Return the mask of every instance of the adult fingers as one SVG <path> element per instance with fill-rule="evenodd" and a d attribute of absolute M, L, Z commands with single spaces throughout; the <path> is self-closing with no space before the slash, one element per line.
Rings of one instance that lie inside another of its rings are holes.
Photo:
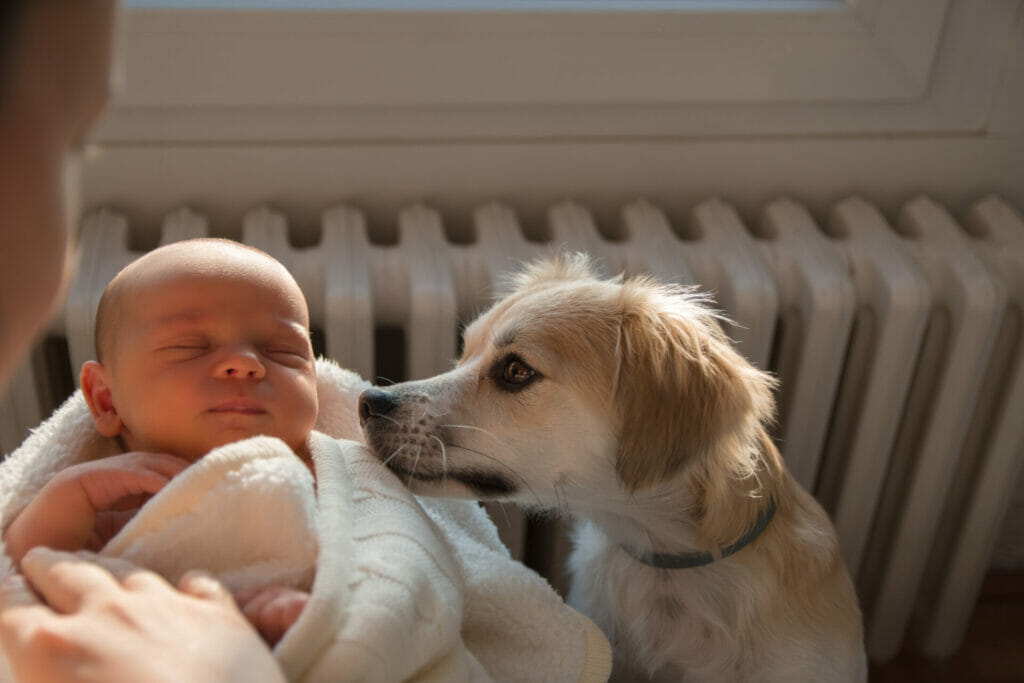
<path fill-rule="evenodd" d="M 227 588 L 209 573 L 197 570 L 187 572 L 179 581 L 178 589 L 188 595 L 202 599 L 233 605 L 236 603 Z"/>
<path fill-rule="evenodd" d="M 35 591 L 54 611 L 66 614 L 77 611 L 82 602 L 87 596 L 103 591 L 108 591 L 117 587 L 115 577 L 107 570 L 71 553 L 57 551 L 44 547 L 35 547 L 22 558 L 21 567 L 24 576 Z"/>
<path fill-rule="evenodd" d="M 5 612 L 10 609 L 21 607 L 33 607 L 41 604 L 38 598 L 23 575 L 11 575 L 0 582 L 0 613 Z"/>
<path fill-rule="evenodd" d="M 87 551 L 77 551 L 76 556 L 96 565 L 110 574 L 112 578 L 127 590 L 150 590 L 156 588 L 167 590 L 174 590 L 164 578 L 152 571 L 138 566 L 129 561 L 115 557 L 98 555 Z"/>
<path fill-rule="evenodd" d="M 48 623 L 52 625 L 56 615 L 42 604 L 24 577 L 20 575 L 6 577 L 0 585 L 0 644 L 7 655 L 9 665 L 14 666 L 19 654 L 24 652 L 29 648 L 29 644 L 39 631 L 40 625 Z"/>

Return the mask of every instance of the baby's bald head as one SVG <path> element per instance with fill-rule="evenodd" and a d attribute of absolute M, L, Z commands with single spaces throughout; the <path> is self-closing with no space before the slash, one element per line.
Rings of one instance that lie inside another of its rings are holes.
<path fill-rule="evenodd" d="M 304 447 L 318 415 L 315 362 L 309 334 L 309 312 L 300 288 L 282 264 L 260 250 L 226 240 L 204 239 L 171 244 L 146 254 L 122 270 L 105 290 L 97 314 L 96 345 L 99 361 L 84 362 L 79 381 L 100 435 L 121 439 L 124 450 L 169 453 L 194 461 L 219 446 L 260 434 L 279 438 L 298 454 Z"/>
<path fill-rule="evenodd" d="M 126 317 L 134 305 L 145 305 L 144 296 L 154 287 L 171 286 L 174 279 L 184 276 L 201 277 L 225 277 L 251 280 L 281 288 L 295 298 L 305 315 L 303 322 L 308 327 L 308 312 L 301 290 L 291 275 L 281 263 L 261 250 L 231 240 L 216 238 L 199 238 L 165 245 L 145 254 L 121 270 L 105 288 L 97 308 L 94 338 L 96 357 L 100 363 L 111 362 L 115 356 L 118 331 L 127 321 Z"/>

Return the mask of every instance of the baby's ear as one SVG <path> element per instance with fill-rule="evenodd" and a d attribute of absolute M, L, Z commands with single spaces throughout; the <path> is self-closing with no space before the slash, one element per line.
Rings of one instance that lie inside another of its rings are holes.
<path fill-rule="evenodd" d="M 106 370 L 103 365 L 95 361 L 88 361 L 83 364 L 80 376 L 80 384 L 84 398 L 91 411 L 96 429 L 102 435 L 108 437 L 116 437 L 122 430 L 123 424 L 114 405 Z"/>

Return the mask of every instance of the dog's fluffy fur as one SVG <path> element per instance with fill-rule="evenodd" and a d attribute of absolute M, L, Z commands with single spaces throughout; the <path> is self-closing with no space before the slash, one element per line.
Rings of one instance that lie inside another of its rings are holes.
<path fill-rule="evenodd" d="M 434 378 L 368 391 L 361 400 L 361 415 L 369 444 L 418 493 L 515 501 L 530 506 L 567 510 L 577 519 L 570 602 L 599 623 L 613 644 L 617 680 L 754 681 L 864 681 L 866 677 L 861 618 L 852 584 L 839 556 L 836 535 L 823 509 L 792 480 L 765 429 L 773 414 L 772 379 L 746 362 L 732 347 L 704 299 L 689 289 L 659 285 L 648 279 L 600 280 L 582 256 L 564 256 L 529 266 L 514 282 L 512 291 L 466 329 L 463 357 L 452 371 Z M 773 521 L 751 544 L 735 554 L 701 567 L 670 570 L 643 565 L 627 553 L 713 552 L 738 540 L 756 524 L 771 500 L 778 506 Z"/>

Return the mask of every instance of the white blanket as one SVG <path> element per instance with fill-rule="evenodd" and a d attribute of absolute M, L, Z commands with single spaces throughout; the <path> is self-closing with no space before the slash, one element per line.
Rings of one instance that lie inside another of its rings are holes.
<path fill-rule="evenodd" d="M 261 436 L 214 450 L 169 483 L 104 547 L 103 554 L 122 557 L 155 570 L 173 582 L 190 569 L 207 569 L 233 588 L 275 583 L 311 590 L 310 603 L 273 651 L 284 673 L 292 681 L 605 681 L 610 673 L 610 650 L 606 639 L 590 621 L 564 604 L 542 578 L 510 558 L 489 519 L 475 502 L 417 499 L 359 442 L 360 436 L 354 404 L 366 382 L 330 362 L 317 362 L 321 417 L 309 443 L 317 480 L 281 440 Z M 117 453 L 117 444 L 96 434 L 81 394 L 77 393 L 0 465 L 0 528 L 5 528 L 55 471 L 73 463 Z M 0 572 L 14 571 L 5 551 L 1 555 Z"/>

